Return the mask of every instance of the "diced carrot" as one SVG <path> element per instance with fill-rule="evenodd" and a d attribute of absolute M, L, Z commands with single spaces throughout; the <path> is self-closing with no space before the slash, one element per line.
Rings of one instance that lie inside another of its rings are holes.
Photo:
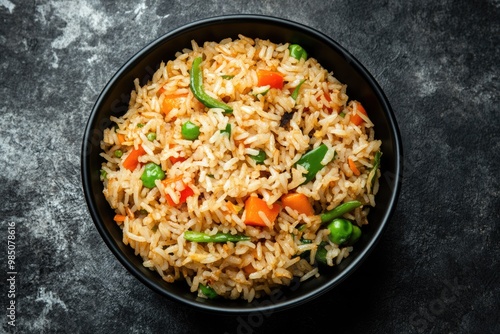
<path fill-rule="evenodd" d="M 170 156 L 172 157 L 169 157 L 170 162 L 173 164 L 175 164 L 177 162 L 181 162 L 186 160 L 186 158 L 182 157 L 176 157 Z M 169 144 L 169 148 L 171 149 L 176 146 L 173 144 Z"/>
<path fill-rule="evenodd" d="M 280 205 L 275 202 L 270 209 L 266 202 L 259 198 L 254 196 L 250 196 L 245 202 L 245 210 L 246 214 L 244 223 L 247 225 L 260 226 L 267 226 L 263 219 L 260 217 L 259 212 L 263 212 L 264 214 L 271 223 L 273 223 L 277 217 L 281 209 Z"/>
<path fill-rule="evenodd" d="M 172 199 L 170 196 L 171 195 L 166 194 L 166 198 L 168 205 L 173 207 L 177 205 Z"/>
<path fill-rule="evenodd" d="M 157 92 L 157 94 L 156 92 L 157 96 L 159 96 L 165 92 L 165 90 L 162 86 Z"/>
<path fill-rule="evenodd" d="M 186 158 L 182 157 L 171 157 L 173 156 L 169 157 L 170 162 L 173 164 L 175 164 L 177 162 L 182 162 L 186 160 Z"/>
<path fill-rule="evenodd" d="M 305 215 L 310 216 L 314 215 L 314 210 L 306 195 L 299 193 L 293 193 L 295 192 L 286 194 L 281 197 L 281 201 L 284 207 L 289 207 L 294 210 L 300 213 Z"/>
<path fill-rule="evenodd" d="M 229 211 L 233 213 L 238 214 L 242 209 L 242 207 L 235 204 L 229 201 L 227 203 L 226 201 L 226 206 Z"/>
<path fill-rule="evenodd" d="M 146 153 L 141 144 L 137 149 L 132 149 L 132 150 L 123 162 L 123 167 L 131 171 L 135 170 L 135 169 L 139 163 L 138 158 Z"/>
<path fill-rule="evenodd" d="M 329 102 L 331 102 L 331 98 L 329 92 L 327 91 L 325 91 L 324 94 L 325 99 Z M 330 113 L 334 110 L 330 107 L 326 107 L 326 110 Z"/>
<path fill-rule="evenodd" d="M 284 77 L 281 73 L 272 71 L 262 70 L 258 70 L 257 74 L 258 78 L 258 86 L 265 86 L 269 85 L 271 88 L 282 89 L 283 87 L 284 81 Z"/>
<path fill-rule="evenodd" d="M 184 176 L 182 175 L 180 175 L 173 178 L 168 178 L 161 181 L 162 183 L 165 187 L 172 183 L 182 180 Z"/>
<path fill-rule="evenodd" d="M 334 110 L 338 112 L 339 110 L 339 106 L 337 105 L 333 106 L 335 107 L 329 106 L 328 105 L 325 109 L 330 113 L 332 113 Z M 327 101 L 330 102 L 332 101 L 330 94 L 330 92 L 326 91 L 324 91 L 324 96 Z"/>
<path fill-rule="evenodd" d="M 188 186 L 186 185 L 184 189 L 181 192 L 180 190 L 179 202 L 177 203 L 176 204 L 170 196 L 171 195 L 166 194 L 166 198 L 167 202 L 170 206 L 177 206 L 182 204 L 186 202 L 187 198 L 193 195 L 194 195 L 194 191 Z"/>
<path fill-rule="evenodd" d="M 181 191 L 180 194 L 180 198 L 179 202 L 180 204 L 186 202 L 187 198 L 195 194 L 194 193 L 194 192 L 189 186 L 185 186 L 187 187 Z"/>
<path fill-rule="evenodd" d="M 125 207 L 125 209 L 126 213 L 129 218 L 130 219 L 134 219 L 135 215 L 134 214 L 129 207 Z"/>
<path fill-rule="evenodd" d="M 330 102 L 331 102 L 331 97 L 328 91 L 322 91 L 324 92 L 324 96 L 327 101 Z"/>
<path fill-rule="evenodd" d="M 244 272 L 248 275 L 252 274 L 252 273 L 256 272 L 256 270 L 253 266 L 252 264 L 249 264 L 247 265 L 242 268 Z"/>
<path fill-rule="evenodd" d="M 350 119 L 352 123 L 359 126 L 364 120 L 357 114 L 358 113 L 361 113 L 365 115 L 366 116 L 368 116 L 366 111 L 362 105 L 358 102 L 355 103 L 357 112 L 356 114 L 353 114 Z"/>
<path fill-rule="evenodd" d="M 125 215 L 117 214 L 116 214 L 113 219 L 115 219 L 113 220 L 119 224 L 123 223 L 125 221 L 126 217 Z"/>
<path fill-rule="evenodd" d="M 125 142 L 126 138 L 125 140 L 125 135 L 123 134 L 118 133 L 117 136 L 119 143 L 119 144 L 123 144 L 121 143 Z"/>
<path fill-rule="evenodd" d="M 187 97 L 187 93 L 183 94 L 171 94 L 165 95 L 162 104 L 161 108 L 161 112 L 167 115 L 172 109 L 177 108 L 181 105 L 182 101 L 182 99 Z"/>
<path fill-rule="evenodd" d="M 348 158 L 348 163 L 350 168 L 354 174 L 354 175 L 359 176 L 360 174 L 360 172 L 354 162 L 351 158 Z"/>

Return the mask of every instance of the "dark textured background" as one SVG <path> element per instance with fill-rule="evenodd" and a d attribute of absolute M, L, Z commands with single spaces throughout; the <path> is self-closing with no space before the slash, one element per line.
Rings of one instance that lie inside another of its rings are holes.
<path fill-rule="evenodd" d="M 1 331 L 14 332 L 6 323 L 7 291 L 6 279 L 7 223 L 16 223 L 17 315 L 16 330 L 20 333 L 60 332 L 141 333 L 311 333 L 327 327 L 329 332 L 388 333 L 500 333 L 500 177 L 499 64 L 500 2 L 459 0 L 385 1 L 340 0 L 336 1 L 148 1 L 38 1 L 0 0 L 0 140 L 1 302 Z M 163 298 L 145 287 L 122 267 L 102 241 L 87 211 L 80 182 L 80 150 L 84 127 L 98 94 L 117 69 L 144 45 L 172 29 L 196 19 L 230 13 L 256 13 L 283 17 L 316 28 L 339 42 L 366 66 L 384 89 L 392 105 L 402 133 L 405 152 L 403 186 L 397 210 L 377 248 L 359 270 L 336 289 L 305 305 L 281 313 L 226 317 L 203 313 Z"/>

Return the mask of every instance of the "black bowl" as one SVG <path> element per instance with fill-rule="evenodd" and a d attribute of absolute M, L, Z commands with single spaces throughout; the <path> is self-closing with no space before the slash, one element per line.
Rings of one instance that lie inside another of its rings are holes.
<path fill-rule="evenodd" d="M 304 303 L 326 292 L 336 286 L 358 267 L 375 245 L 394 210 L 399 193 L 402 168 L 402 146 L 398 128 L 388 100 L 375 80 L 361 64 L 339 44 L 322 33 L 303 25 L 279 18 L 255 15 L 233 15 L 206 19 L 185 25 L 162 36 L 141 50 L 119 69 L 101 93 L 90 115 L 85 131 L 82 149 L 82 178 L 85 197 L 93 220 L 104 241 L 123 265 L 144 284 L 161 295 L 206 310 L 234 313 L 255 312 L 265 312 L 281 310 Z M 301 283 L 294 281 L 290 286 L 275 291 L 272 295 L 249 303 L 243 300 L 204 300 L 189 291 L 186 282 L 167 283 L 155 272 L 143 267 L 141 257 L 134 255 L 132 248 L 123 244 L 121 230 L 113 220 L 114 213 L 110 208 L 102 193 L 103 187 L 99 177 L 101 161 L 99 144 L 102 138 L 104 129 L 110 126 L 109 116 L 120 116 L 126 112 L 134 78 L 139 78 L 143 85 L 149 80 L 162 61 L 173 59 L 176 52 L 189 47 L 192 39 L 201 44 L 206 41 L 219 41 L 228 37 L 237 38 L 238 33 L 253 38 L 268 39 L 275 43 L 299 43 L 313 57 L 343 83 L 347 84 L 349 97 L 362 102 L 375 126 L 376 138 L 382 140 L 382 155 L 380 189 L 376 197 L 377 205 L 369 214 L 369 226 L 363 227 L 363 235 L 352 253 L 338 266 L 322 270 L 320 278 Z"/>

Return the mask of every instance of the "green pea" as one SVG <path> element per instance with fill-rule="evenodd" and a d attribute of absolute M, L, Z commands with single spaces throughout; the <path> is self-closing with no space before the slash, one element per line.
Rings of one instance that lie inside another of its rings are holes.
<path fill-rule="evenodd" d="M 144 186 L 151 189 L 155 187 L 155 181 L 158 180 L 162 180 L 165 178 L 165 174 L 163 170 L 162 170 L 160 166 L 152 162 L 146 164 L 143 174 L 141 175 L 141 179 L 142 181 Z"/>
<path fill-rule="evenodd" d="M 196 125 L 190 121 L 186 121 L 182 126 L 181 131 L 182 136 L 184 139 L 193 140 L 197 139 L 200 133 L 200 127 Z"/>
<path fill-rule="evenodd" d="M 144 124 L 143 123 L 139 123 L 138 122 L 137 127 L 140 128 L 144 127 Z"/>
<path fill-rule="evenodd" d="M 119 149 L 118 149 L 114 151 L 114 156 L 118 158 L 122 157 L 123 153 L 123 151 Z"/>
<path fill-rule="evenodd" d="M 351 236 L 353 232 L 353 226 L 348 220 L 337 218 L 332 221 L 327 227 L 330 231 L 329 238 L 332 242 L 338 245 L 341 245 L 348 241 Z"/>
<path fill-rule="evenodd" d="M 100 176 L 101 180 L 102 180 L 106 179 L 107 175 L 107 172 L 105 170 L 101 169 L 100 172 Z"/>
<path fill-rule="evenodd" d="M 155 140 L 157 136 L 156 137 L 156 133 L 152 132 L 151 132 L 146 135 L 146 136 L 149 141 L 153 141 Z"/>
<path fill-rule="evenodd" d="M 264 164 L 264 162 L 267 157 L 267 156 L 264 150 L 261 149 L 257 155 L 253 155 L 249 156 L 257 163 L 255 164 Z"/>
<path fill-rule="evenodd" d="M 305 60 L 307 60 L 308 55 L 304 48 L 297 44 L 291 44 L 289 47 L 290 56 L 291 56 L 296 59 L 300 60 L 301 58 Z"/>
<path fill-rule="evenodd" d="M 351 246 L 355 244 L 361 236 L 362 233 L 360 228 L 356 225 L 353 224 L 353 230 L 351 235 L 348 241 L 347 240 L 347 245 Z"/>

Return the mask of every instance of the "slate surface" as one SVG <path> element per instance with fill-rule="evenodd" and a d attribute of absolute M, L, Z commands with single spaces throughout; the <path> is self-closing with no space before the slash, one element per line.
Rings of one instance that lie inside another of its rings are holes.
<path fill-rule="evenodd" d="M 399 1 L 218 1 L 29 1 L 0 0 L 0 189 L 1 331 L 24 333 L 286 333 L 306 333 L 329 327 L 329 332 L 384 333 L 500 333 L 500 314 L 500 192 L 499 49 L 500 1 Z M 197 19 L 231 13 L 255 13 L 277 16 L 300 22 L 324 32 L 348 49 L 375 76 L 390 100 L 401 129 L 405 151 L 403 186 L 398 208 L 377 249 L 353 276 L 334 290 L 307 304 L 282 313 L 227 317 L 209 315 L 158 296 L 129 274 L 117 261 L 101 239 L 87 211 L 80 182 L 80 150 L 84 127 L 97 95 L 118 68 L 144 45 L 174 28 Z M 8 271 L 8 225 L 14 225 L 16 282 L 11 286 Z M 16 301 L 15 328 L 8 324 L 10 301 Z M 15 288 L 15 298 L 8 297 L 9 288 Z"/>

